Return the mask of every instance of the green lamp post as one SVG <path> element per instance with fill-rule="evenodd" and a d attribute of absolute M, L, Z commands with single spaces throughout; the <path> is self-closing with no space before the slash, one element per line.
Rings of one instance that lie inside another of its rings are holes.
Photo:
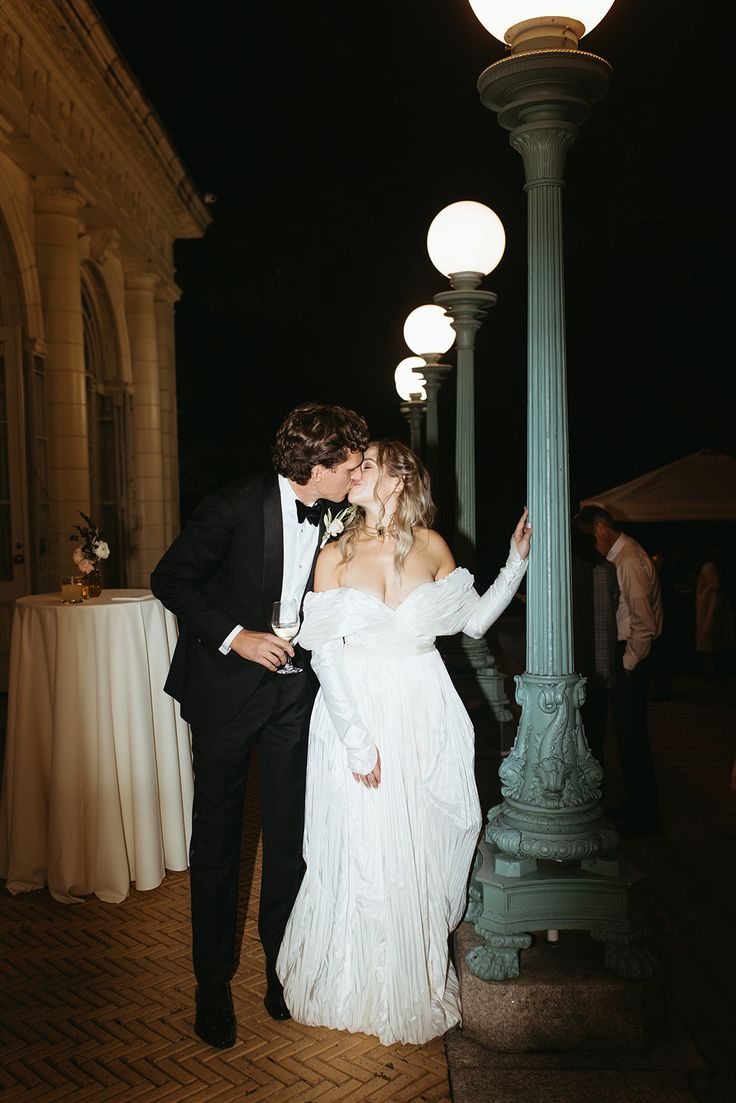
<path fill-rule="evenodd" d="M 436 484 L 440 480 L 439 457 L 439 437 L 438 394 L 445 377 L 451 370 L 451 365 L 441 362 L 441 357 L 450 349 L 455 340 L 455 333 L 443 308 L 434 304 L 425 304 L 416 308 L 407 316 L 404 326 L 404 338 L 411 351 L 425 362 L 422 372 L 425 380 L 426 396 L 426 462 Z"/>
<path fill-rule="evenodd" d="M 514 747 L 499 770 L 504 801 L 490 811 L 474 869 L 467 917 L 485 942 L 466 956 L 470 972 L 485 979 L 502 979 L 519 973 L 519 951 L 531 944 L 531 930 L 585 929 L 605 945 L 605 964 L 621 977 L 640 978 L 653 973 L 654 961 L 644 942 L 638 890 L 639 876 L 618 854 L 616 833 L 603 816 L 600 802 L 602 771 L 586 744 L 580 717 L 585 685 L 573 666 L 562 205 L 564 158 L 596 101 L 607 91 L 611 69 L 605 60 L 578 49 L 579 38 L 604 16 L 613 0 L 566 0 L 562 16 L 550 15 L 547 0 L 469 0 L 483 26 L 510 46 L 510 54 L 481 73 L 478 84 L 483 105 L 496 112 L 524 164 L 528 202 L 528 501 L 534 534 L 527 586 L 526 671 L 516 682 L 521 715 Z"/>
<path fill-rule="evenodd" d="M 496 268 L 505 251 L 505 233 L 500 218 L 488 207 L 475 201 L 461 201 L 450 204 L 438 213 L 429 227 L 427 242 L 429 256 L 437 270 L 450 280 L 450 289 L 434 295 L 434 302 L 446 310 L 456 334 L 456 352 L 455 525 L 454 551 L 459 561 L 471 570 L 476 570 L 475 387 L 475 347 L 476 335 L 487 312 L 498 301 L 495 293 L 479 288 L 483 278 Z M 503 723 L 512 720 L 504 687 L 505 677 L 498 667 L 485 639 L 476 640 L 464 636 L 446 642 L 442 651 L 465 702 L 473 699 L 479 691 L 498 722 Z"/>
<path fill-rule="evenodd" d="M 457 379 L 456 386 L 456 432 L 455 471 L 457 482 L 455 525 L 456 553 L 471 570 L 475 568 L 476 520 L 475 466 L 475 402 L 474 377 L 475 337 L 486 313 L 497 302 L 496 294 L 479 288 L 483 278 L 497 267 L 505 248 L 505 233 L 500 219 L 489 207 L 473 201 L 460 201 L 446 207 L 432 220 L 427 237 L 428 253 L 437 270 L 449 278 L 451 290 L 434 295 L 434 302 L 445 310 L 457 335 L 456 346 Z"/>
<path fill-rule="evenodd" d="M 410 432 L 410 444 L 413 451 L 421 457 L 423 452 L 422 439 L 422 431 L 426 408 L 427 395 L 424 377 L 422 373 L 426 363 L 420 356 L 406 357 L 397 365 L 394 375 L 395 388 L 402 401 L 400 411 L 405 417 L 408 423 Z"/>

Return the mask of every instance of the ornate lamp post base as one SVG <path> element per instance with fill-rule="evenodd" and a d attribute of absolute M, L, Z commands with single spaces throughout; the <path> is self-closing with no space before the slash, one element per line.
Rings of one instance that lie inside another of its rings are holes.
<path fill-rule="evenodd" d="M 500 980 L 519 975 L 519 951 L 532 945 L 530 931 L 549 929 L 582 929 L 605 944 L 605 966 L 624 979 L 640 979 L 654 975 L 655 961 L 644 942 L 647 932 L 641 913 L 639 883 L 642 876 L 617 853 L 618 835 L 602 814 L 600 799 L 602 771 L 584 739 L 579 709 L 584 700 L 585 681 L 577 675 L 541 676 L 525 674 L 517 678 L 517 701 L 523 708 L 515 745 L 499 770 L 504 801 L 490 810 L 484 840 L 480 843 L 472 876 L 466 918 L 485 939 L 485 945 L 471 951 L 466 959 L 469 970 L 483 980 Z"/>
<path fill-rule="evenodd" d="M 604 963 L 607 969 L 624 980 L 641 980 L 654 976 L 657 963 L 645 943 L 648 930 L 642 915 L 640 892 L 641 873 L 616 855 L 604 861 L 594 858 L 575 864 L 532 859 L 518 864 L 519 871 L 491 842 L 480 843 L 471 882 L 470 899 L 466 919 L 484 939 L 484 944 L 471 950 L 466 957 L 467 966 L 472 974 L 482 979 L 499 981 L 519 975 L 519 951 L 531 947 L 531 931 L 554 929 L 588 930 L 593 939 L 605 945 Z"/>
<path fill-rule="evenodd" d="M 499 769 L 504 802 L 489 811 L 486 839 L 497 846 L 509 859 L 550 859 L 562 861 L 595 857 L 612 851 L 619 841 L 616 833 L 603 816 L 600 805 L 602 769 L 588 747 L 583 734 L 580 707 L 584 700 L 585 680 L 576 675 L 541 676 L 526 674 L 516 678 L 516 700 L 523 708 L 514 747 Z"/>

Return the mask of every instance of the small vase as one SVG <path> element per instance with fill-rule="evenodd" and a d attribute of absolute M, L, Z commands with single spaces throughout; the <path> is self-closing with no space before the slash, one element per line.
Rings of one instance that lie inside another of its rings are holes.
<path fill-rule="evenodd" d="M 96 564 L 93 570 L 84 576 L 83 587 L 83 596 L 84 600 L 99 597 L 102 590 L 102 573 L 99 564 Z"/>

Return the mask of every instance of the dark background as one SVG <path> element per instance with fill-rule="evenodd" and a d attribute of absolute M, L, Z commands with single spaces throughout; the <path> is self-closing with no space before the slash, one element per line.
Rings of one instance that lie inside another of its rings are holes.
<path fill-rule="evenodd" d="M 214 223 L 202 241 L 181 241 L 176 248 L 177 279 L 185 294 L 176 311 L 183 515 L 211 488 L 265 464 L 275 428 L 290 407 L 310 398 L 348 405 L 365 413 L 374 435 L 409 436 L 393 385 L 393 367 L 407 354 L 401 332 L 406 313 L 444 287 L 425 250 L 426 229 L 439 208 L 459 198 L 474 198 L 493 207 L 505 223 L 508 247 L 499 267 L 484 283 L 500 297 L 479 334 L 477 365 L 479 549 L 492 572 L 525 499 L 526 365 L 526 239 L 522 163 L 493 115 L 481 106 L 475 86 L 480 71 L 504 53 L 476 20 L 466 0 L 398 0 L 368 5 L 327 2 L 248 5 L 228 0 L 190 7 L 169 0 L 97 0 L 98 10 L 166 127 L 200 191 L 215 193 Z M 733 173 L 732 15 L 706 43 L 688 6 L 668 0 L 617 0 L 608 16 L 582 44 L 614 65 L 614 82 L 568 156 L 565 207 L 571 490 L 573 502 L 704 447 L 736 453 L 732 340 Z M 454 384 L 448 380 L 441 395 L 441 441 L 448 471 L 452 468 Z"/>

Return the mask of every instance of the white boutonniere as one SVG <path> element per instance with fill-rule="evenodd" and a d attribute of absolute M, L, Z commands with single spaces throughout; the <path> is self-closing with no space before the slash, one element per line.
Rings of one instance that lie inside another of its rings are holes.
<path fill-rule="evenodd" d="M 332 539 L 339 537 L 353 518 L 357 507 L 351 504 L 333 517 L 330 509 L 327 510 L 323 518 L 323 522 L 325 529 L 320 544 L 320 549 L 324 548 L 327 543 Z"/>

